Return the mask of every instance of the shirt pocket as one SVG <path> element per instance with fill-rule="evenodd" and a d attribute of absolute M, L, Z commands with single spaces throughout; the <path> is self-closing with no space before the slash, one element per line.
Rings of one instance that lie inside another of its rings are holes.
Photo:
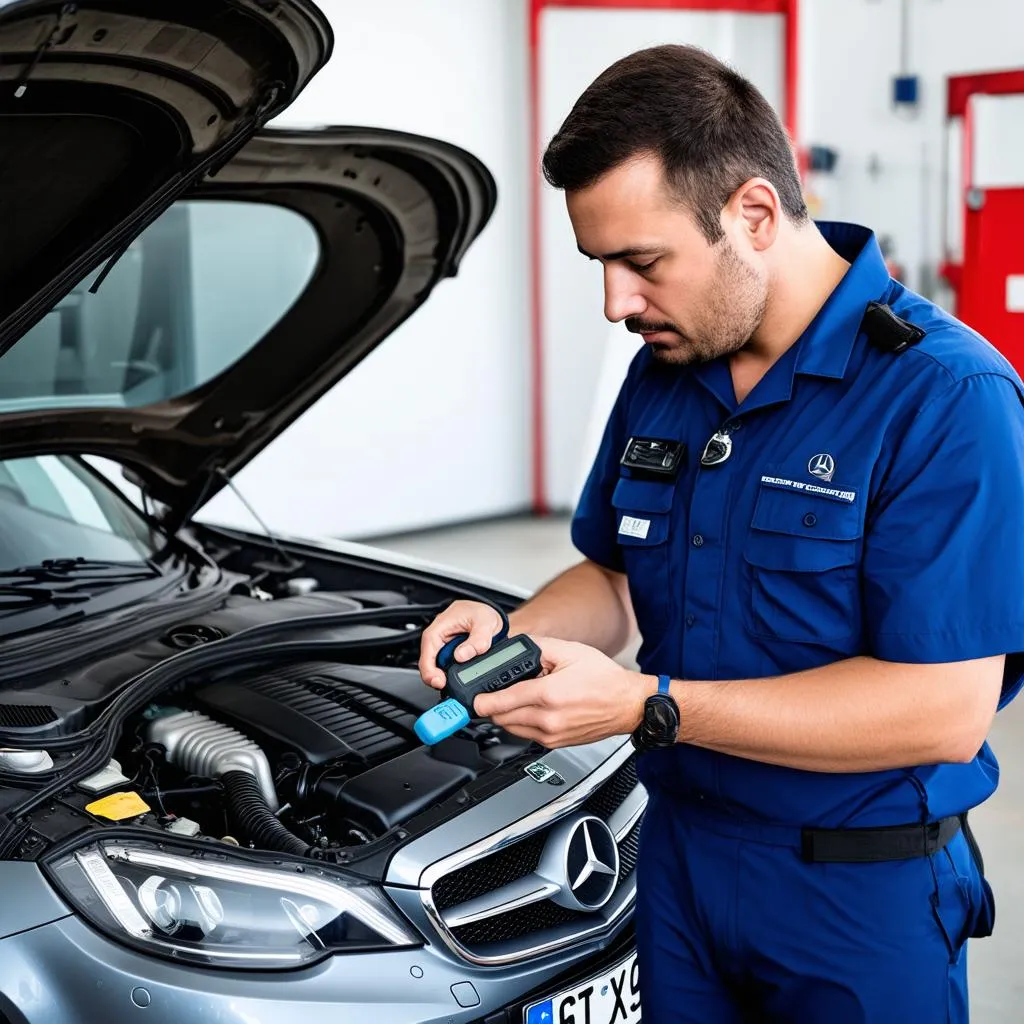
<path fill-rule="evenodd" d="M 622 555 L 635 614 L 642 633 L 654 626 L 662 626 L 668 621 L 670 612 L 669 583 L 669 561 L 672 509 L 676 487 L 676 481 L 656 481 L 620 477 L 612 494 L 612 505 L 616 513 L 616 536 Z"/>
<path fill-rule="evenodd" d="M 753 635 L 778 640 L 809 643 L 837 641 L 859 635 L 861 628 L 859 573 L 863 526 L 859 504 L 811 492 L 776 488 L 762 483 L 743 553 L 749 594 L 747 628 Z"/>

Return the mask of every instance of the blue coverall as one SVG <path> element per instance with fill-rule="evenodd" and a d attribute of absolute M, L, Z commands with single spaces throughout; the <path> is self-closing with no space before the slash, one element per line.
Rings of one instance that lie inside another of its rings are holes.
<path fill-rule="evenodd" d="M 1024 384 L 996 349 L 945 312 L 891 280 L 873 233 L 856 225 L 827 223 L 818 228 L 852 266 L 807 330 L 738 405 L 726 359 L 686 368 L 660 365 L 645 348 L 635 357 L 614 407 L 573 521 L 573 541 L 584 556 L 626 575 L 643 640 L 638 659 L 643 672 L 695 680 L 748 680 L 791 673 L 863 654 L 891 662 L 940 663 L 1008 654 L 1001 707 L 1015 694 L 1024 672 Z M 939 821 L 976 806 L 997 788 L 998 765 L 987 743 L 971 762 L 849 774 L 803 772 L 681 744 L 640 756 L 639 772 L 651 796 L 641 838 L 636 921 L 644 1024 L 761 1022 L 926 1024 L 967 1020 L 965 939 L 987 932 L 994 911 L 990 890 L 962 829 L 938 854 L 872 863 L 808 863 L 801 851 L 801 829 L 895 826 Z M 628 440 L 637 437 L 683 441 L 688 453 L 676 480 L 640 479 L 620 464 Z M 872 343 L 860 326 L 871 301 L 887 303 L 899 317 L 927 331 L 920 343 L 895 354 Z M 719 430 L 730 438 L 732 453 L 718 466 L 699 465 L 707 441 Z"/>

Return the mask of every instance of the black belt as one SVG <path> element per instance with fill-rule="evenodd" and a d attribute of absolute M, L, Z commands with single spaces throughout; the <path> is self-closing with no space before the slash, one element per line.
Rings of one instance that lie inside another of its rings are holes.
<path fill-rule="evenodd" d="M 957 817 L 949 817 L 933 823 L 858 829 L 802 829 L 802 855 L 805 861 L 821 863 L 856 862 L 861 863 L 900 860 L 929 856 L 943 849 L 954 837 L 961 828 L 961 820 Z"/>

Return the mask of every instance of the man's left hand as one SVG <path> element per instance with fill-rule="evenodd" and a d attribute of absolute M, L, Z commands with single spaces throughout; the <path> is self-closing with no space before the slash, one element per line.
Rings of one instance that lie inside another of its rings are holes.
<path fill-rule="evenodd" d="M 474 713 L 488 718 L 515 735 L 555 748 L 594 742 L 610 736 L 629 734 L 640 724 L 645 699 L 658 688 L 656 679 L 628 670 L 594 648 L 579 643 L 539 637 L 534 640 L 541 649 L 544 675 L 518 683 L 498 692 L 480 695 L 475 700 Z"/>

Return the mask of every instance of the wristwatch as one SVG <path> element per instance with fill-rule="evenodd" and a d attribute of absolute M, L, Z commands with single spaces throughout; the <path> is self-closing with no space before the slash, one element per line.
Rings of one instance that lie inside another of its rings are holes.
<path fill-rule="evenodd" d="M 636 750 L 643 752 L 670 747 L 676 743 L 680 724 L 680 715 L 678 705 L 669 692 L 670 679 L 669 675 L 659 675 L 658 680 L 658 692 L 646 699 L 641 723 L 631 735 L 631 740 Z"/>

